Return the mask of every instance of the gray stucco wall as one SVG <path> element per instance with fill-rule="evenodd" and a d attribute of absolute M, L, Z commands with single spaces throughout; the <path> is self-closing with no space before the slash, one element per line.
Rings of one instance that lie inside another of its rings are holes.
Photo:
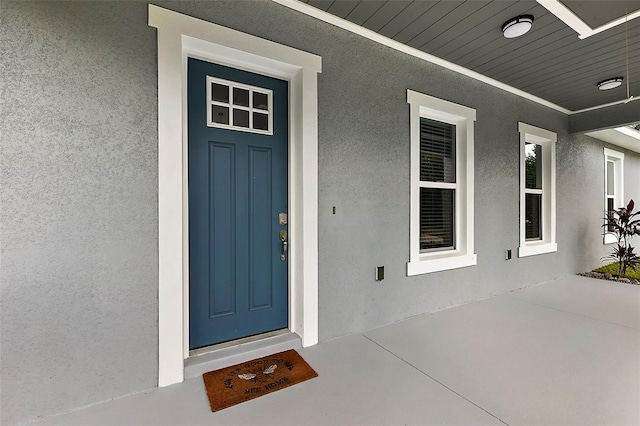
<path fill-rule="evenodd" d="M 625 200 L 635 199 L 636 209 L 640 209 L 640 154 L 626 150 L 623 150 L 615 146 L 608 146 L 608 147 L 625 153 Z M 635 242 L 640 246 L 640 240 Z"/>
<path fill-rule="evenodd" d="M 11 424 L 156 386 L 157 382 L 157 133 L 155 33 L 146 26 L 145 5 L 65 3 L 1 3 L 0 7 L 0 80 L 2 84 L 0 115 L 1 207 L 1 386 L 1 424 Z"/>
<path fill-rule="evenodd" d="M 605 251 L 599 229 L 603 200 L 603 143 L 585 136 L 568 134 L 567 116 L 458 74 L 421 61 L 267 1 L 158 3 L 162 6 L 323 56 L 323 73 L 319 75 L 319 231 L 320 337 L 323 341 L 596 267 Z M 16 423 L 154 387 L 157 381 L 157 150 L 156 31 L 147 26 L 146 2 L 77 3 L 1 2 L 0 29 L 2 99 L 0 104 L 1 218 L 1 423 Z M 407 278 L 409 219 L 409 130 L 407 88 L 475 108 L 475 237 L 479 266 Z M 518 120 L 557 132 L 557 191 L 558 253 L 504 261 L 504 250 L 518 248 Z M 640 157 L 628 151 L 625 161 L 626 197 L 639 201 Z M 385 265 L 386 280 L 374 282 L 374 266 Z"/>

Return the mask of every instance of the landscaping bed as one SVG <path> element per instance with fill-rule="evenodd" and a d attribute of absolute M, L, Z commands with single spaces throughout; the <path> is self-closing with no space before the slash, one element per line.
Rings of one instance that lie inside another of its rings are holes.
<path fill-rule="evenodd" d="M 626 274 L 622 277 L 618 276 L 618 263 L 612 263 L 589 272 L 577 274 L 578 275 L 607 280 L 620 282 L 630 284 L 640 285 L 640 272 L 632 269 L 628 269 Z"/>

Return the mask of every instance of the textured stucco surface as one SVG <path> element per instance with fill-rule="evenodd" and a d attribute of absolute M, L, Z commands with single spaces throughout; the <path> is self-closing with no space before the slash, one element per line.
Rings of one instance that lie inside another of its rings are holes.
<path fill-rule="evenodd" d="M 155 33 L 145 25 L 146 13 L 143 5 L 64 3 L 2 3 L 0 13 L 0 70 L 2 89 L 0 116 L 2 197 L 1 230 L 1 424 L 8 424 L 69 409 L 155 386 L 157 381 L 157 137 Z"/>
<path fill-rule="evenodd" d="M 626 151 L 615 146 L 609 145 L 608 148 L 618 150 L 626 153 L 625 156 L 625 197 L 628 201 L 630 198 L 635 200 L 636 205 L 640 210 L 640 155 L 634 152 Z M 640 242 L 637 242 L 639 246 Z"/>
<path fill-rule="evenodd" d="M 569 134 L 567 116 L 471 79 L 413 58 L 267 1 L 160 2 L 158 5 L 323 56 L 323 72 L 319 76 L 319 259 L 320 337 L 322 341 L 593 268 L 605 252 L 599 229 L 603 203 L 603 143 L 589 137 Z M 153 387 L 157 381 L 157 162 L 156 31 L 147 26 L 146 2 L 1 2 L 0 6 L 1 86 L 0 112 L 1 210 L 1 307 L 2 424 L 16 423 Z M 406 88 L 475 108 L 475 239 L 479 266 L 407 278 L 409 219 L 409 125 Z M 504 250 L 518 248 L 518 120 L 557 132 L 557 253 L 504 261 Z M 628 151 L 625 159 L 626 197 L 640 201 L 640 157 Z M 385 281 L 374 282 L 374 266 L 385 265 Z"/>

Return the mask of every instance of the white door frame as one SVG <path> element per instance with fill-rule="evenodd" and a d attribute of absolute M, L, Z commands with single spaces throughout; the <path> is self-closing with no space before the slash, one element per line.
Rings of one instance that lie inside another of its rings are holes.
<path fill-rule="evenodd" d="M 321 57 L 152 5 L 149 5 L 149 25 L 157 28 L 158 46 L 158 142 L 159 324 L 159 353 L 158 386 L 165 386 L 184 381 L 184 360 L 188 355 L 188 229 L 186 71 L 187 57 L 194 57 L 289 81 L 289 222 L 290 244 L 289 269 L 289 329 L 300 336 L 304 347 L 318 343 L 318 146 L 317 133 L 317 73 L 321 72 Z"/>

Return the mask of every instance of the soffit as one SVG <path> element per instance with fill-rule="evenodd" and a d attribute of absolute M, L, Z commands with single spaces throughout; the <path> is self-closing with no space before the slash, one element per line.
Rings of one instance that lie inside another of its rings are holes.
<path fill-rule="evenodd" d="M 606 0 L 606 7 L 602 7 L 602 1 L 582 0 L 560 0 L 560 2 L 586 23 L 593 28 L 599 27 L 635 11 L 640 8 L 637 3 L 631 0 Z"/>
<path fill-rule="evenodd" d="M 582 110 L 620 101 L 626 99 L 627 39 L 628 47 L 630 93 L 640 96 L 640 19 L 628 20 L 626 34 L 624 23 L 595 33 L 590 31 L 580 39 L 577 31 L 535 0 L 319 0 L 299 0 L 304 3 L 404 44 L 519 89 L 572 111 Z M 594 29 L 628 13 L 632 16 L 640 6 L 639 1 L 566 1 L 562 3 L 574 14 L 582 19 L 585 28 Z M 501 27 L 506 20 L 521 14 L 532 14 L 536 19 L 530 32 L 519 38 L 507 39 L 502 36 Z M 613 76 L 625 76 L 625 84 L 609 91 L 599 91 L 595 83 Z"/>

